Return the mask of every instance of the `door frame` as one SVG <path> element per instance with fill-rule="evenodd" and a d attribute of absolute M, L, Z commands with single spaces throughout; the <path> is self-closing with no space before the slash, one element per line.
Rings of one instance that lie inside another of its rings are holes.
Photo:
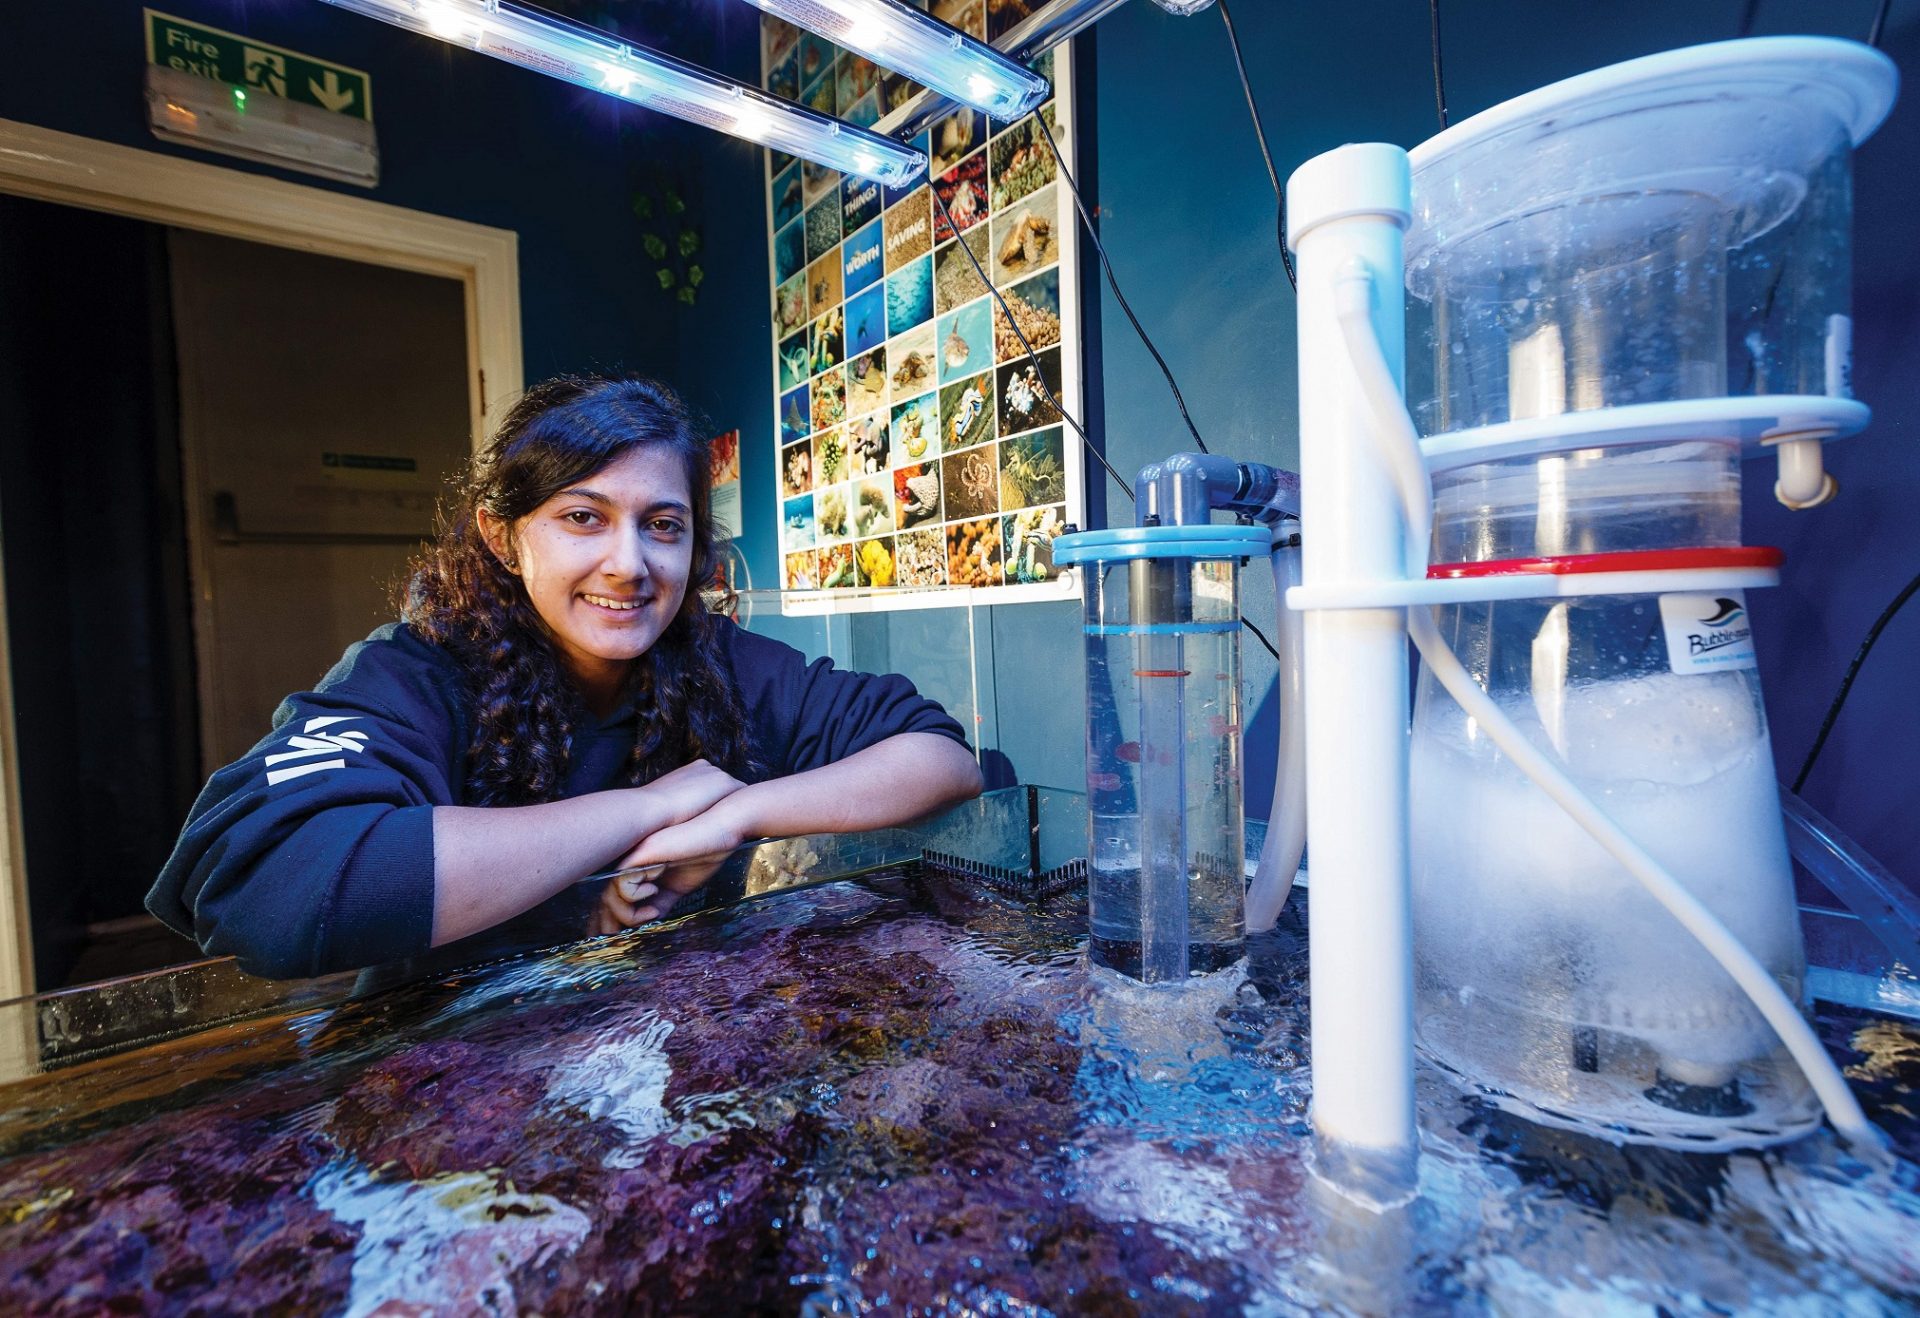
<path fill-rule="evenodd" d="M 477 448 L 503 401 L 515 399 L 523 389 L 517 233 L 219 166 L 0 119 L 0 193 L 456 280 L 465 288 L 469 405 L 472 442 Z M 0 883 L 0 1003 L 35 992 L 26 863 L 20 824 L 19 771 L 6 623 L 4 570 L 0 568 Z"/>

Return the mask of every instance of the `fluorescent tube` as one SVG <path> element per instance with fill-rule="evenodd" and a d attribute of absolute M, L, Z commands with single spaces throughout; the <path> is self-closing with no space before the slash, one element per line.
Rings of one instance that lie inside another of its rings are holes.
<path fill-rule="evenodd" d="M 901 0 L 747 0 L 760 9 L 813 32 L 874 62 L 1004 122 L 1019 118 L 1038 107 L 1050 95 L 1047 81 L 1035 72 Z"/>
<path fill-rule="evenodd" d="M 342 8 L 481 53 L 847 173 L 901 187 L 923 174 L 925 155 L 886 137 L 760 92 L 664 54 L 623 41 L 618 36 L 499 0 L 326 0 Z"/>

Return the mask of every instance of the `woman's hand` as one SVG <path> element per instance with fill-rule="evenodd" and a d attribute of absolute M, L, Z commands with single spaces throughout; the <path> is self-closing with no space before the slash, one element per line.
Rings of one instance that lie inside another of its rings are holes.
<path fill-rule="evenodd" d="M 679 900 L 705 883 L 732 851 L 753 837 L 750 815 L 730 790 L 696 814 L 653 832 L 618 862 L 618 867 L 666 866 L 657 876 L 632 876 L 611 880 L 605 886 L 590 926 L 592 934 L 610 933 L 666 917 Z M 702 766 L 723 777 L 720 771 L 700 761 L 657 779 L 650 788 Z"/>
<path fill-rule="evenodd" d="M 588 933 L 596 937 L 615 933 L 658 917 L 657 905 L 641 905 L 659 892 L 655 879 L 644 875 L 631 875 L 608 880 L 602 888 L 599 903 L 589 920 Z"/>
<path fill-rule="evenodd" d="M 664 822 L 656 826 L 652 835 L 657 835 L 662 828 L 681 824 L 698 816 L 743 786 L 739 780 L 703 759 L 699 759 L 673 770 L 637 789 L 664 814 Z M 621 861 L 621 867 L 647 863 L 629 858 Z"/>
<path fill-rule="evenodd" d="M 591 925 L 593 933 L 610 933 L 665 918 L 684 896 L 702 886 L 718 869 L 725 859 L 725 853 L 718 856 L 688 861 L 668 868 L 656 879 L 622 879 L 610 881 L 603 893 L 600 907 L 596 911 Z"/>
<path fill-rule="evenodd" d="M 440 806 L 433 809 L 434 887 L 433 944 L 439 946 L 499 924 L 590 874 L 607 869 L 609 859 L 632 851 L 642 839 L 698 817 L 740 791 L 742 782 L 706 761 L 694 761 L 640 787 L 622 787 L 553 802 L 508 808 Z M 628 876 L 625 896 L 615 882 L 606 883 L 592 927 L 599 932 L 626 927 L 648 909 L 643 904 L 660 890 L 640 891 L 641 876 Z"/>
<path fill-rule="evenodd" d="M 659 864 L 668 867 L 646 895 L 622 900 L 611 882 L 601 912 L 621 928 L 663 917 L 681 897 L 702 885 L 730 851 L 755 838 L 864 830 L 897 825 L 978 794 L 983 786 L 978 766 L 965 746 L 947 737 L 928 733 L 902 733 L 820 768 L 719 794 L 706 808 L 653 831 L 619 861 L 621 868 Z M 657 785 L 699 766 L 690 766 L 657 781 Z"/>
<path fill-rule="evenodd" d="M 751 827 L 750 802 L 757 793 L 750 789 L 737 796 L 729 794 L 701 812 L 650 834 L 619 862 L 622 867 L 664 864 L 676 868 L 691 862 L 720 859 L 756 835 Z"/>

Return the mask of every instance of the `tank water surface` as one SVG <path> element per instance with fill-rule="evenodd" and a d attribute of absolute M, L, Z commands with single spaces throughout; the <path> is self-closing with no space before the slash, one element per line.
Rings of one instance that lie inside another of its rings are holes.
<path fill-rule="evenodd" d="M 1920 1302 L 1919 1031 L 1908 1022 L 1825 1008 L 1821 1030 L 1901 1155 L 1892 1172 L 1870 1173 L 1823 1133 L 1774 1152 L 1703 1155 L 1636 1149 L 1522 1122 L 1423 1073 L 1421 1198 L 1400 1214 L 1355 1216 L 1310 1173 L 1304 903 L 1296 896 L 1274 932 L 1250 938 L 1248 963 L 1171 988 L 1088 970 L 1084 901 L 1071 895 L 1030 907 L 930 872 L 892 870 L 695 915 L 672 927 L 509 961 L 315 1012 L 253 1020 L 0 1089 L 0 1287 L 11 1313 L 92 1311 L 118 1296 L 152 1312 L 218 1307 L 359 1315 L 402 1304 L 438 1311 L 641 1312 L 1198 1313 L 1417 1310 L 1540 1312 L 1624 1305 L 1684 1312 L 1795 1306 L 1878 1313 Z"/>

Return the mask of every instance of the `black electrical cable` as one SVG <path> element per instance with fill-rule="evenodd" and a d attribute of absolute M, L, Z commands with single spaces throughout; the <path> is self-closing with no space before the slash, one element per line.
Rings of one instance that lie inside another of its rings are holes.
<path fill-rule="evenodd" d="M 1880 0 L 1867 40 L 1869 46 L 1877 49 L 1880 44 L 1886 19 L 1889 13 L 1891 0 Z"/>
<path fill-rule="evenodd" d="M 1064 408 L 1047 382 L 1037 354 L 1019 325 L 1000 290 L 992 281 L 971 249 L 954 220 L 944 198 L 930 180 L 929 191 L 939 212 L 980 279 L 994 299 L 1033 366 L 1035 376 L 1048 401 L 1081 439 L 1086 450 L 1096 458 L 1131 501 L 1134 497 L 1132 487 L 1092 443 L 1081 424 Z"/>
<path fill-rule="evenodd" d="M 1736 34 L 1737 38 L 1743 39 L 1749 37 L 1755 24 L 1761 0 L 1746 0 Z"/>
<path fill-rule="evenodd" d="M 1430 35 L 1436 104 L 1440 126 L 1444 130 L 1450 126 L 1449 116 L 1444 88 L 1439 0 L 1430 0 Z"/>
<path fill-rule="evenodd" d="M 1008 306 L 1001 291 L 994 283 L 968 245 L 954 221 L 946 202 L 930 183 L 929 190 L 936 206 L 974 270 L 993 298 L 1019 341 L 1049 402 L 1080 438 L 1085 448 L 1109 473 L 1130 501 L 1134 500 L 1133 490 L 1108 460 L 1093 444 L 1082 426 L 1068 413 L 1047 384 L 1036 353 Z M 1277 662 L 1279 658 L 1277 650 L 1269 639 L 1242 615 L 1241 624 L 1251 631 Z M 1061 172 L 1064 178 L 1067 172 L 1062 163 Z M 1049 146 L 1053 141 L 1048 133 Z"/>
<path fill-rule="evenodd" d="M 1242 614 L 1240 618 L 1241 625 L 1253 635 L 1277 662 L 1279 658 L 1276 647 L 1259 628 Z M 1282 610 L 1286 607 L 1284 599 L 1280 599 L 1279 606 Z"/>
<path fill-rule="evenodd" d="M 1035 118 L 1055 158 L 1061 180 L 1072 198 L 1083 225 L 1098 254 L 1108 285 L 1133 328 L 1159 367 L 1169 386 L 1181 416 L 1201 453 L 1210 452 L 1190 416 L 1182 394 L 1169 367 L 1149 337 L 1121 291 L 1105 250 L 1043 114 L 1036 114 Z"/>
<path fill-rule="evenodd" d="M 1235 30 L 1226 0 L 1217 0 L 1245 97 L 1247 102 L 1260 151 L 1277 199 L 1277 236 L 1284 269 L 1290 285 L 1297 292 L 1297 276 L 1287 241 L 1285 193 L 1277 174 Z"/>
<path fill-rule="evenodd" d="M 1871 626 L 1858 649 L 1828 710 L 1814 742 L 1792 786 L 1794 792 L 1799 793 L 1807 780 L 1834 726 L 1856 678 L 1869 654 L 1885 628 L 1904 605 L 1920 588 L 1920 575 L 1916 575 L 1894 598 Z"/>
<path fill-rule="evenodd" d="M 1277 240 L 1284 270 L 1290 286 L 1297 292 L 1298 286 L 1297 275 L 1287 240 L 1285 191 L 1279 180 L 1245 64 L 1242 51 L 1226 0 L 1216 0 L 1223 21 L 1264 164 L 1276 197 L 1277 208 L 1276 219 Z M 1243 615 L 1241 621 L 1277 662 L 1279 658 L 1276 646 Z M 1277 606 L 1285 608 L 1285 600 L 1280 599 Z"/>
<path fill-rule="evenodd" d="M 1043 115 L 1035 117 L 1055 157 L 1061 179 L 1073 202 L 1084 229 L 1096 250 L 1108 285 L 1141 341 L 1157 363 L 1168 384 L 1180 413 L 1201 452 L 1209 452 L 1190 416 L 1174 376 L 1122 293 L 1107 253 Z M 1219 0 L 1262 152 L 1280 202 L 1278 225 L 1283 264 L 1291 284 L 1297 286 L 1293 267 L 1285 242 L 1284 192 L 1280 189 L 1229 15 L 1224 0 Z M 1242 615 L 1239 620 L 1277 662 L 1279 658 L 1277 648 L 1257 626 Z"/>

